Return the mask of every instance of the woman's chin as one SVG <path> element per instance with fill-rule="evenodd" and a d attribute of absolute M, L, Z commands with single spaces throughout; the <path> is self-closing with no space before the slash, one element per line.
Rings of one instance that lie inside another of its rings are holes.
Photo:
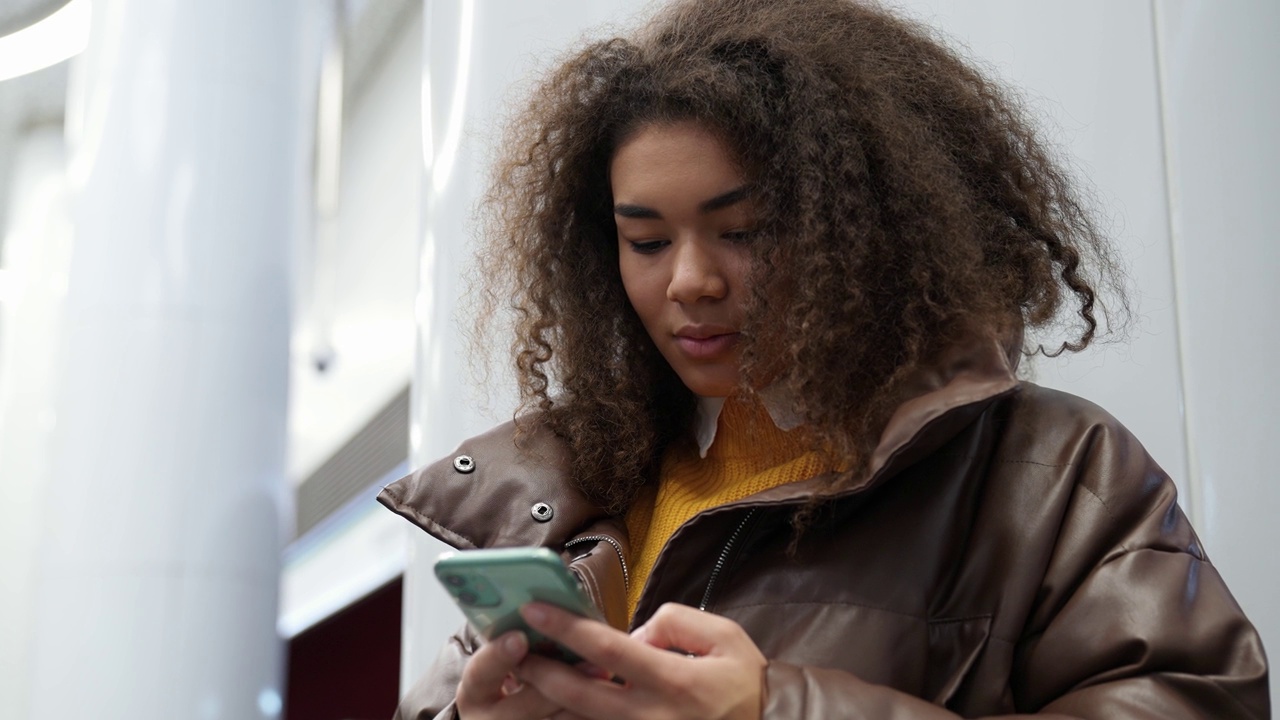
<path fill-rule="evenodd" d="M 710 377 L 704 374 L 699 374 L 695 376 L 691 374 L 681 374 L 681 380 L 690 391 L 696 395 L 704 397 L 727 397 L 735 393 L 738 388 L 738 378 Z"/>

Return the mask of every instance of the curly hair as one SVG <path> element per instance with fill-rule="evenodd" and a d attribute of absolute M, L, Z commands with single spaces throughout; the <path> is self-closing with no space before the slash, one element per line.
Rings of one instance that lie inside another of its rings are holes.
<path fill-rule="evenodd" d="M 965 336 L 1022 337 L 1021 330 L 1072 325 L 1074 333 L 1050 354 L 1081 350 L 1096 338 L 1102 290 L 1114 289 L 1124 310 L 1122 271 L 1068 174 L 1036 137 L 1020 103 L 939 41 L 930 30 L 870 4 L 848 0 L 683 0 L 668 6 L 633 38 L 594 42 L 558 64 L 512 120 L 485 204 L 487 241 L 479 259 L 488 286 L 483 315 L 509 303 L 514 310 L 514 358 L 523 411 L 549 425 L 572 449 L 574 483 L 612 513 L 622 513 L 652 475 L 666 447 L 687 433 L 696 401 L 662 358 L 627 300 L 620 278 L 608 167 L 616 148 L 643 125 L 695 121 L 719 134 L 735 154 L 750 184 L 759 222 L 750 245 L 755 264 L 747 323 L 742 330 L 743 392 L 750 392 L 768 368 L 789 367 L 783 381 L 820 447 L 848 481 L 864 467 L 910 373 Z"/>

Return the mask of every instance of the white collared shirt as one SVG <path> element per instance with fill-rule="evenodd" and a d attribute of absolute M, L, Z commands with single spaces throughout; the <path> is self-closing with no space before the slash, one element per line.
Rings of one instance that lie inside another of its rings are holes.
<path fill-rule="evenodd" d="M 695 437 L 701 458 L 705 458 L 716 437 L 720 415 L 727 398 L 723 397 L 708 397 L 698 396 L 695 420 Z M 803 424 L 803 419 L 791 410 L 789 403 L 784 400 L 784 394 L 778 386 L 774 385 L 759 392 L 762 403 L 777 428 L 785 432 L 792 430 Z"/>

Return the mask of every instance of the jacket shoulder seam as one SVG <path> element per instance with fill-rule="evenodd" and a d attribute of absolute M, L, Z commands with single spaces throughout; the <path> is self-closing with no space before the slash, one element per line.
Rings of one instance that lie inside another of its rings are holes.
<path fill-rule="evenodd" d="M 1076 483 L 1076 487 L 1082 489 L 1095 499 L 1104 509 L 1110 519 L 1114 520 L 1116 519 L 1114 514 L 1108 503 L 1094 490 L 1082 481 Z"/>

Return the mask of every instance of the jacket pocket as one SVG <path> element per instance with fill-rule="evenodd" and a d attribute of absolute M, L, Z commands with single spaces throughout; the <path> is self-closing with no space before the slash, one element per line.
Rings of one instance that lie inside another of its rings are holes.
<path fill-rule="evenodd" d="M 943 619 L 929 621 L 928 628 L 930 655 L 925 676 L 923 697 L 940 706 L 947 706 L 955 696 L 987 645 L 992 621 L 991 615 L 958 619 Z"/>
<path fill-rule="evenodd" d="M 767 658 L 795 665 L 849 672 L 864 681 L 889 687 L 939 705 L 962 702 L 966 681 L 977 670 L 987 644 L 993 619 L 989 615 L 933 619 L 865 605 L 816 601 L 719 606 L 719 613 L 741 624 Z"/>

